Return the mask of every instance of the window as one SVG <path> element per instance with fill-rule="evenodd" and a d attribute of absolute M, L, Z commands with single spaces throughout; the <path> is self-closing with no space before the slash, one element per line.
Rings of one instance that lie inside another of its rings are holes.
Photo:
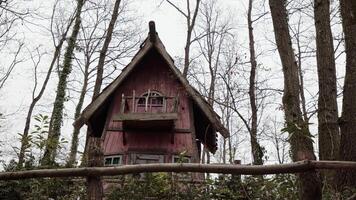
<path fill-rule="evenodd" d="M 173 157 L 172 155 L 172 163 L 189 163 L 191 162 L 191 158 L 187 156 L 174 155 Z M 188 173 L 190 172 L 186 173 L 171 173 L 173 174 L 173 178 L 175 178 L 182 181 L 187 181 L 192 179 L 192 173 Z"/>
<path fill-rule="evenodd" d="M 153 91 L 150 92 L 147 92 L 142 95 L 139 99 L 137 104 L 138 104 L 139 108 L 140 107 L 146 106 L 146 99 L 147 101 L 147 105 L 150 106 L 162 107 L 164 99 L 162 95 L 159 92 Z M 147 98 L 148 96 L 148 100 Z"/>
<path fill-rule="evenodd" d="M 133 154 L 131 155 L 132 160 L 132 164 L 141 164 L 158 163 L 163 163 L 164 161 L 164 156 L 162 155 L 143 154 Z"/>
<path fill-rule="evenodd" d="M 186 156 L 181 156 L 175 155 L 177 156 L 173 156 L 172 159 L 172 163 L 190 163 L 191 161 L 190 157 Z"/>
<path fill-rule="evenodd" d="M 143 164 L 160 163 L 164 163 L 164 155 L 148 154 L 138 154 L 134 153 L 132 154 L 131 155 L 131 164 Z M 147 178 L 147 173 L 138 173 L 140 174 L 135 174 L 133 175 L 141 180 L 144 180 L 146 176 Z"/>
<path fill-rule="evenodd" d="M 121 165 L 122 163 L 122 155 L 117 155 L 113 156 L 107 156 L 105 157 L 105 161 L 104 165 L 107 166 L 114 166 Z"/>

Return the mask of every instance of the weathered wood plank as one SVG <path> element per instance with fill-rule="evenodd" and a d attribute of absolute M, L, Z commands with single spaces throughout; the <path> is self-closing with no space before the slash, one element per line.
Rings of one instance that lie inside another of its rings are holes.
<path fill-rule="evenodd" d="M 113 120 L 118 121 L 158 121 L 163 120 L 161 121 L 170 120 L 177 120 L 178 118 L 178 114 L 176 113 L 125 113 L 123 114 L 121 113 L 113 117 Z"/>
<path fill-rule="evenodd" d="M 182 163 L 171 163 L 149 164 L 127 165 L 116 167 L 103 167 L 81 168 L 50 169 L 33 170 L 12 172 L 0 172 L 0 180 L 14 180 L 34 178 L 53 177 L 91 177 L 110 176 L 127 174 L 151 172 L 192 172 L 209 173 L 232 174 L 254 175 L 271 174 L 299 173 L 313 170 L 328 169 L 333 169 L 356 170 L 356 162 L 346 161 L 314 161 L 306 160 L 293 163 L 274 165 L 241 165 L 219 164 L 204 164 Z"/>

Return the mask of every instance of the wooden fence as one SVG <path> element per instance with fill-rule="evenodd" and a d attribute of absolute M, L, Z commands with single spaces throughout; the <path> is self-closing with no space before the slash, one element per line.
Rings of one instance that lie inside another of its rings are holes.
<path fill-rule="evenodd" d="M 0 180 L 14 180 L 47 177 L 94 177 L 109 176 L 129 174 L 149 172 L 189 172 L 210 173 L 229 174 L 254 175 L 292 173 L 299 173 L 316 170 L 356 170 L 356 162 L 346 161 L 315 161 L 306 160 L 287 164 L 271 165 L 239 165 L 217 164 L 207 164 L 179 163 L 149 164 L 126 165 L 115 167 L 102 167 L 80 168 L 45 169 L 31 170 L 26 171 L 4 172 L 0 172 Z"/>

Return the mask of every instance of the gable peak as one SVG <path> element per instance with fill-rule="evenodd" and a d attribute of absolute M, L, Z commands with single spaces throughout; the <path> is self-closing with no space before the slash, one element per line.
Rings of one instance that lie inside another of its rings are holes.
<path fill-rule="evenodd" d="M 157 34 L 156 30 L 155 23 L 154 21 L 150 21 L 149 24 L 149 38 L 150 42 L 155 43 L 157 39 Z"/>

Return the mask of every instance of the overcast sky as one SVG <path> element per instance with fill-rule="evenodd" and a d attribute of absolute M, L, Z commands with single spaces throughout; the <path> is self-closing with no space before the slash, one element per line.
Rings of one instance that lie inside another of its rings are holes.
<path fill-rule="evenodd" d="M 29 99 L 33 85 L 33 72 L 30 61 L 28 61 L 16 67 L 13 75 L 0 95 L 0 107 L 1 111 L 7 114 L 6 129 L 6 133 L 1 139 L 6 144 L 2 148 L 6 153 L 14 155 L 11 146 L 18 146 L 16 139 L 18 132 L 22 132 L 29 103 Z M 156 22 L 156 29 L 168 52 L 174 57 L 183 57 L 186 33 L 186 23 L 184 17 L 171 6 L 167 3 L 160 0 L 133 0 L 129 8 L 139 15 L 142 23 L 142 30 L 144 30 L 143 39 L 148 31 L 148 22 L 152 20 Z M 255 24 L 256 47 L 258 56 L 258 63 L 269 69 L 269 84 L 278 89 L 282 89 L 282 76 L 279 58 L 277 53 L 273 44 L 273 28 L 271 23 L 269 13 Z M 247 0 L 217 0 L 223 11 L 224 16 L 230 20 L 233 25 L 236 39 L 241 52 L 247 56 L 248 41 L 247 38 L 246 14 Z M 29 44 L 29 48 L 41 45 L 47 48 L 49 53 L 44 59 L 41 69 L 45 72 L 52 53 L 51 39 L 45 30 L 37 25 L 40 24 L 45 27 L 48 27 L 48 21 L 38 19 L 38 21 L 32 21 L 37 26 L 27 23 L 19 27 L 19 32 L 23 36 L 25 44 Z M 304 63 L 308 67 L 306 75 L 307 98 L 315 97 L 317 88 L 315 84 L 316 76 L 315 61 L 311 60 Z M 51 112 L 56 82 L 52 81 L 44 96 L 34 114 L 43 112 L 48 114 Z M 69 140 L 72 129 L 71 124 L 73 120 L 75 101 L 71 101 L 66 104 L 66 114 L 63 129 L 63 137 Z M 51 1 L 31 0 L 16 0 L 23 3 L 23 7 L 34 7 L 39 8 L 38 12 L 45 13 L 49 16 L 51 9 Z M 249 149 L 241 147 L 237 156 L 245 162 L 250 162 Z M 268 12 L 268 6 L 263 7 L 258 3 L 253 13 L 261 13 Z M 272 113 L 281 118 L 283 115 L 281 111 L 276 111 L 276 105 L 267 112 L 278 112 L 279 114 Z M 339 74 L 343 71 L 343 61 L 338 60 Z M 178 3 L 181 8 L 185 10 L 184 1 L 178 0 L 173 1 Z M 276 99 L 276 104 L 280 104 L 282 99 Z M 306 23 L 305 28 L 311 28 Z M 309 20 L 308 24 L 313 24 Z M 81 136 L 83 140 L 83 133 Z"/>

